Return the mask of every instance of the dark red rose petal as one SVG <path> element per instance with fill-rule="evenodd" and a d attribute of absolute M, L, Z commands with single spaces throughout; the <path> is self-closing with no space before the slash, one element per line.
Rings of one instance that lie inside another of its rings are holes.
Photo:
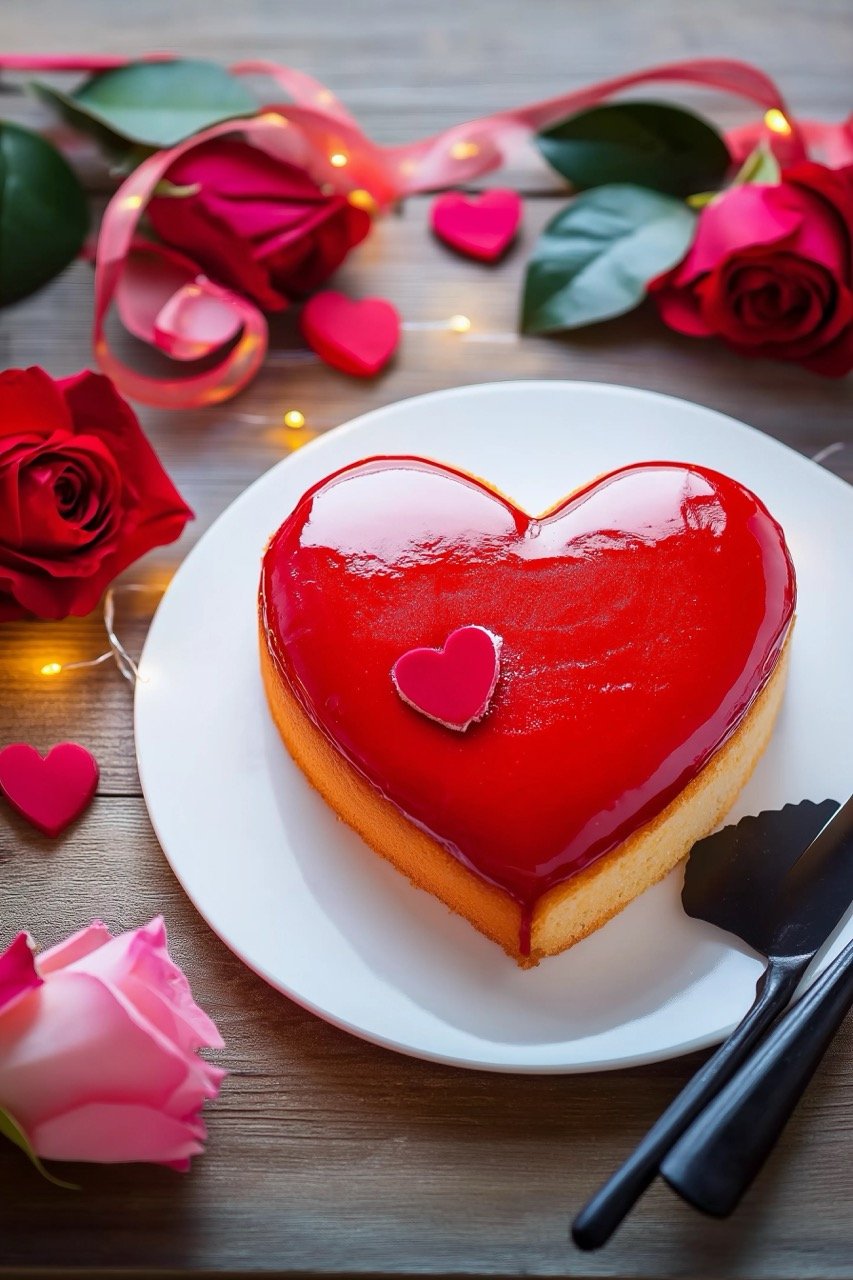
<path fill-rule="evenodd" d="M 55 383 L 38 369 L 0 377 L 0 418 L 6 429 L 0 435 L 0 621 L 31 615 L 54 618 L 90 612 L 114 576 L 143 553 L 178 536 L 191 514 L 162 468 L 132 412 L 108 379 L 86 372 Z M 25 427 L 16 434 L 9 429 L 8 412 L 10 405 Z"/>
<path fill-rule="evenodd" d="M 0 404 L 2 408 L 0 415 L 0 439 L 7 437 L 16 438 L 31 433 L 44 438 L 57 429 L 69 429 L 71 425 L 70 415 L 57 386 L 44 371 L 36 367 L 26 369 L 13 369 L 0 372 Z"/>

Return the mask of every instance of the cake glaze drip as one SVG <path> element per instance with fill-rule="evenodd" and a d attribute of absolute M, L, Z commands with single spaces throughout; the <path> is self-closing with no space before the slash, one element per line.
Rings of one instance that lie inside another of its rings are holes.
<path fill-rule="evenodd" d="M 470 476 L 422 458 L 369 458 L 335 474 L 308 492 L 271 540 L 262 567 L 261 606 L 267 644 L 283 678 L 311 720 L 378 791 L 476 873 L 520 902 L 526 921 L 541 894 L 590 865 L 659 813 L 732 734 L 774 668 L 792 617 L 795 599 L 794 572 L 781 529 L 754 495 L 727 477 L 697 466 L 668 462 L 641 463 L 610 473 L 535 519 Z M 413 711 L 398 695 L 388 675 L 401 652 L 420 646 L 439 647 L 456 627 L 481 626 L 502 637 L 501 676 L 485 719 L 459 735 Z"/>

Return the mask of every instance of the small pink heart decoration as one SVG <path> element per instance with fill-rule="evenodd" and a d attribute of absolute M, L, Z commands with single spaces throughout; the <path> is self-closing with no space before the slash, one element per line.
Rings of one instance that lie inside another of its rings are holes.
<path fill-rule="evenodd" d="M 483 261 L 494 261 L 506 251 L 516 235 L 522 214 L 522 200 L 512 189 L 496 189 L 476 196 L 467 196 L 457 192 L 448 192 L 437 197 L 431 208 L 431 222 L 434 233 L 444 242 L 465 255 Z"/>
<path fill-rule="evenodd" d="M 53 746 L 44 758 L 32 746 L 22 743 L 11 744 L 0 751 L 0 787 L 10 805 L 24 818 L 44 834 L 55 837 L 81 814 L 93 797 L 98 783 L 99 771 L 94 757 L 80 744 L 66 742 Z"/>
<path fill-rule="evenodd" d="M 395 307 L 385 299 L 371 298 L 355 301 L 338 292 L 326 291 L 309 297 L 301 313 L 301 330 L 310 347 L 328 364 L 354 376 L 369 377 L 379 372 L 391 358 L 398 346 L 400 334 L 400 317 Z"/>
<path fill-rule="evenodd" d="M 441 649 L 417 648 L 407 651 L 395 663 L 391 673 L 396 690 L 402 699 L 420 713 L 453 730 L 463 732 L 486 714 L 499 676 L 502 639 L 482 626 L 467 625 L 452 632 Z"/>

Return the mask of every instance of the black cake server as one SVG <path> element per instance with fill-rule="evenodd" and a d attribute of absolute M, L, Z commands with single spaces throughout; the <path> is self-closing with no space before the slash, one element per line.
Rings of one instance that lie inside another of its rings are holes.
<path fill-rule="evenodd" d="M 761 1168 L 785 1126 L 835 1034 L 853 1004 L 853 944 L 852 940 L 778 1021 L 751 1058 L 746 1061 L 664 1158 L 659 1172 L 686 1201 L 714 1216 L 725 1217 L 733 1211 Z"/>
<path fill-rule="evenodd" d="M 817 804 L 807 801 L 745 819 L 695 844 L 687 863 L 682 900 L 687 914 L 732 932 L 769 961 L 757 984 L 754 1003 L 730 1036 L 706 1062 L 648 1132 L 633 1153 L 578 1214 L 572 1226 L 572 1238 L 582 1250 L 602 1247 L 655 1177 L 665 1156 L 700 1112 L 716 1096 L 791 999 L 809 964 L 834 930 L 853 898 L 853 799 L 840 810 L 834 800 Z"/>

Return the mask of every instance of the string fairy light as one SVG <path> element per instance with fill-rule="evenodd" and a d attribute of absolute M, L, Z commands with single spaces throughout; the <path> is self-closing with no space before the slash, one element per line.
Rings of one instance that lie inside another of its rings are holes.
<path fill-rule="evenodd" d="M 772 132 L 781 135 L 790 135 L 792 132 L 792 126 L 782 111 L 778 108 L 774 108 L 769 109 L 764 116 L 764 122 L 767 128 Z"/>
<path fill-rule="evenodd" d="M 111 650 L 99 655 L 96 659 L 78 661 L 67 663 L 61 663 L 57 661 L 52 661 L 44 664 L 39 670 L 39 674 L 44 677 L 53 677 L 67 671 L 95 667 L 115 658 Z"/>
<path fill-rule="evenodd" d="M 811 456 L 811 460 L 816 463 L 821 464 L 829 457 L 844 449 L 845 445 L 841 442 L 833 442 L 820 450 Z"/>
<path fill-rule="evenodd" d="M 132 684 L 144 679 L 140 674 L 138 666 L 120 638 L 116 630 L 115 618 L 116 596 L 125 593 L 151 592 L 154 588 L 146 584 L 128 583 L 110 587 L 105 593 L 103 605 L 103 623 L 109 648 L 94 658 L 66 663 L 62 663 L 55 659 L 44 663 L 37 673 L 44 678 L 52 679 L 67 672 L 94 668 L 112 661 L 123 678 Z"/>
<path fill-rule="evenodd" d="M 839 479 L 853 485 L 853 443 L 842 441 L 835 441 L 826 445 L 810 456 L 810 460 Z"/>
<path fill-rule="evenodd" d="M 368 212 L 371 216 L 375 216 L 378 211 L 378 205 L 376 199 L 372 196 L 370 192 L 363 188 L 355 188 L 347 193 L 347 201 L 353 206 Z"/>
<path fill-rule="evenodd" d="M 348 156 L 342 152 L 335 152 L 329 155 L 329 161 L 332 166 L 336 168 L 344 168 L 348 163 Z"/>
<path fill-rule="evenodd" d="M 458 336 L 460 341 L 482 344 L 510 345 L 519 342 L 519 334 L 514 331 L 476 331 L 471 318 L 464 314 L 458 313 L 445 319 L 430 321 L 404 321 L 400 327 L 405 331 L 446 331 Z"/>
<path fill-rule="evenodd" d="M 468 159 L 476 157 L 479 153 L 480 149 L 477 143 L 469 140 L 458 140 L 451 145 L 450 150 L 450 154 L 453 159 L 460 160 Z"/>
<path fill-rule="evenodd" d="M 302 412 L 297 409 L 292 409 L 285 412 L 283 420 L 286 427 L 293 430 L 299 430 L 304 428 L 306 420 Z"/>
<path fill-rule="evenodd" d="M 472 327 L 472 323 L 469 317 L 462 314 L 454 314 L 449 317 L 437 320 L 415 321 L 403 321 L 401 325 L 402 331 L 444 331 L 462 335 L 468 334 Z"/>

